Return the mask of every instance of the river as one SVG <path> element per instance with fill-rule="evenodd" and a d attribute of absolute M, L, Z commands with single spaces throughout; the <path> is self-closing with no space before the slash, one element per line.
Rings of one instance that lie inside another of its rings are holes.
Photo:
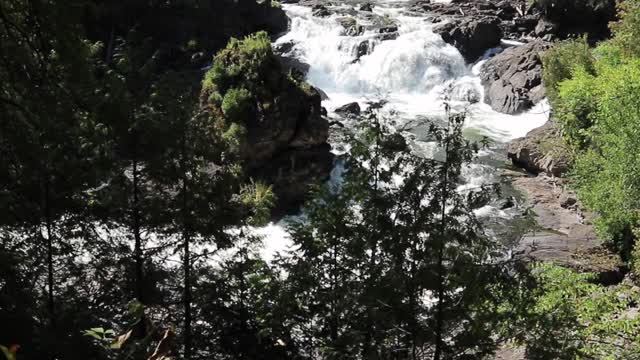
<path fill-rule="evenodd" d="M 456 48 L 444 42 L 441 37 L 432 31 L 434 24 L 428 22 L 424 14 L 417 14 L 406 10 L 407 0 L 374 1 L 373 13 L 359 11 L 359 3 L 349 3 L 333 7 L 334 14 L 326 17 L 313 17 L 311 8 L 297 5 L 282 5 L 291 20 L 290 31 L 275 41 L 274 46 L 289 44 L 288 55 L 294 57 L 310 66 L 307 76 L 308 81 L 325 92 L 329 98 L 323 102 L 331 118 L 339 118 L 334 111 L 339 106 L 356 101 L 364 108 L 367 102 L 384 98 L 387 102 L 385 110 L 393 110 L 399 124 L 419 118 L 444 118 L 444 94 L 448 93 L 450 103 L 457 111 L 466 111 L 465 136 L 472 138 L 488 137 L 492 144 L 480 153 L 478 159 L 464 170 L 464 183 L 459 190 L 466 191 L 476 189 L 483 185 L 500 182 L 500 170 L 507 164 L 503 147 L 506 142 L 525 135 L 529 131 L 544 124 L 548 118 L 548 104 L 545 100 L 524 114 L 508 115 L 493 111 L 483 100 L 484 90 L 479 77 L 481 66 L 492 53 L 500 52 L 500 48 L 488 50 L 484 57 L 473 63 L 467 63 Z M 267 260 L 290 245 L 285 220 L 255 231 L 264 237 L 262 254 Z M 520 215 L 517 209 L 503 209 L 495 202 L 476 210 L 476 215 L 489 223 L 503 223 Z M 354 17 L 366 30 L 355 36 L 344 35 L 345 29 L 338 21 L 346 15 Z M 381 19 L 398 27 L 396 38 L 382 40 L 378 29 L 370 24 Z M 414 150 L 428 149 L 428 139 L 423 138 L 419 126 L 408 134 Z M 331 144 L 336 154 L 344 153 L 344 145 L 335 140 Z M 339 161 L 330 181 L 338 181 L 342 170 Z M 505 46 L 514 45 L 505 41 Z"/>

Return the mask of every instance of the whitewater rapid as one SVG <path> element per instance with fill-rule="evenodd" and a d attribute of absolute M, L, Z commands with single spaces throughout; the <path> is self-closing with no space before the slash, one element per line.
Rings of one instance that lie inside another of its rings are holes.
<path fill-rule="evenodd" d="M 500 158 L 503 144 L 515 138 L 521 137 L 531 130 L 547 122 L 549 106 L 545 100 L 528 112 L 514 116 L 495 112 L 483 101 L 484 91 L 479 76 L 481 65 L 487 59 L 481 59 L 473 64 L 467 64 L 457 49 L 443 41 L 441 37 L 433 32 L 433 25 L 421 17 L 406 13 L 403 6 L 406 0 L 387 1 L 374 7 L 375 15 L 393 21 L 398 27 L 398 35 L 396 39 L 381 41 L 378 29 L 368 30 L 357 36 L 346 36 L 338 20 L 345 15 L 336 14 L 323 18 L 313 16 L 311 8 L 295 5 L 282 5 L 291 20 L 290 31 L 275 42 L 274 46 L 289 44 L 291 49 L 287 55 L 310 65 L 307 80 L 327 94 L 328 98 L 323 103 L 332 118 L 335 108 L 350 102 L 358 102 L 364 109 L 368 101 L 383 99 L 387 101 L 386 109 L 394 111 L 398 119 L 408 121 L 418 118 L 444 117 L 444 94 L 449 93 L 449 102 L 456 110 L 466 112 L 465 135 L 476 138 L 488 137 L 494 144 L 480 155 L 484 158 Z M 273 259 L 274 254 L 287 248 L 290 244 L 285 224 L 288 219 L 254 231 L 264 237 L 262 255 L 268 260 Z M 496 181 L 496 167 L 482 162 L 472 164 L 465 172 L 465 185 L 461 185 L 461 190 L 470 190 Z M 476 211 L 478 216 L 493 217 L 510 217 L 508 213 L 489 205 Z M 420 144 L 420 133 L 416 132 L 414 139 L 414 148 L 419 149 L 427 144 Z M 341 6 L 341 10 L 354 13 L 354 4 Z M 339 181 L 339 171 L 335 170 L 331 181 Z M 358 23 L 367 26 L 367 19 L 358 18 Z M 338 153 L 342 144 L 331 144 Z M 499 50 L 491 49 L 486 54 L 494 53 Z"/>

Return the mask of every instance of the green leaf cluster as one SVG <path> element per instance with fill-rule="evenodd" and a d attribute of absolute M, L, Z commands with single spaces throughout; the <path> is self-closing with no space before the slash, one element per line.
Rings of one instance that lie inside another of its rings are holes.
<path fill-rule="evenodd" d="M 517 343 L 525 345 L 528 359 L 634 359 L 640 349 L 640 319 L 629 310 L 640 298 L 640 292 L 637 287 L 626 284 L 610 287 L 605 287 L 594 283 L 594 274 L 582 273 L 563 267 L 546 263 L 533 266 L 532 273 L 536 283 L 528 295 L 523 297 L 527 303 L 522 309 L 524 316 L 514 318 L 513 322 L 519 322 L 520 329 L 515 338 Z"/>
<path fill-rule="evenodd" d="M 602 43 L 594 50 L 589 49 L 585 39 L 568 42 L 557 45 L 543 56 L 545 84 L 565 139 L 574 152 L 574 177 L 579 196 L 586 206 L 598 213 L 599 217 L 596 222 L 600 235 L 605 239 L 613 241 L 625 260 L 629 259 L 635 238 L 632 231 L 638 226 L 640 205 L 637 199 L 640 194 L 640 172 L 637 165 L 640 159 L 637 150 L 640 146 L 640 58 L 637 53 L 636 42 L 630 41 L 640 30 L 640 1 L 628 0 L 621 5 L 620 21 L 613 25 L 615 37 L 611 40 Z"/>

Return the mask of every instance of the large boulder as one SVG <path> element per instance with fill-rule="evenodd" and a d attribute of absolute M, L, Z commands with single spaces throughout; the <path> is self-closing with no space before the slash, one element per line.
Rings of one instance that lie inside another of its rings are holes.
<path fill-rule="evenodd" d="M 523 138 L 516 139 L 507 144 L 506 148 L 508 157 L 514 165 L 523 168 L 529 172 L 534 174 L 538 174 L 542 173 L 551 176 L 561 176 L 567 172 L 570 160 L 568 151 L 561 137 L 560 132 L 554 121 L 549 121 L 542 126 L 531 131 Z"/>
<path fill-rule="evenodd" d="M 264 33 L 259 33 L 243 41 L 233 41 L 215 57 L 212 68 L 205 78 L 201 95 L 201 108 L 224 133 L 223 137 L 230 138 L 245 166 L 245 171 L 249 177 L 272 185 L 278 201 L 275 211 L 278 215 L 295 212 L 306 198 L 309 186 L 324 181 L 330 174 L 332 167 L 332 156 L 327 142 L 329 125 L 327 119 L 323 117 L 322 96 L 320 92 L 301 79 L 289 76 L 272 50 L 269 37 Z"/>
<path fill-rule="evenodd" d="M 361 113 L 361 109 L 358 103 L 357 102 L 353 102 L 341 106 L 335 109 L 335 112 L 342 115 L 349 116 L 347 115 L 352 115 L 356 116 L 360 114 Z"/>
<path fill-rule="evenodd" d="M 544 99 L 545 95 L 544 87 L 542 83 L 542 62 L 539 55 L 548 48 L 550 44 L 540 41 L 536 41 L 523 45 L 509 48 L 489 60 L 482 66 L 481 73 L 482 82 L 485 88 L 485 100 L 494 110 L 504 113 L 513 114 L 527 110 L 536 103 Z"/>
<path fill-rule="evenodd" d="M 622 280 L 625 274 L 625 268 L 618 255 L 609 250 L 598 237 L 593 225 L 594 215 L 583 210 L 574 193 L 567 189 L 567 183 L 560 179 L 540 175 L 536 177 L 520 177 L 513 180 L 514 187 L 525 195 L 528 207 L 537 225 L 517 241 L 512 253 L 515 259 L 539 262 L 549 262 L 581 272 L 595 273 L 596 281 L 604 285 L 610 285 L 618 283 Z M 572 205 L 567 207 L 567 199 L 571 199 Z"/>
<path fill-rule="evenodd" d="M 482 55 L 487 49 L 498 46 L 502 37 L 502 31 L 500 27 L 500 19 L 493 16 L 483 16 L 479 17 L 466 17 L 455 19 L 434 28 L 434 32 L 441 35 L 444 41 L 456 47 L 467 61 L 472 62 Z"/>

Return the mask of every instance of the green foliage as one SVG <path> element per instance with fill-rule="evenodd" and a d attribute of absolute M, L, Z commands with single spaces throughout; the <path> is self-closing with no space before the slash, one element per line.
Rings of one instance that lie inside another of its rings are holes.
<path fill-rule="evenodd" d="M 543 69 L 543 79 L 548 97 L 554 106 L 557 102 L 559 84 L 564 80 L 571 78 L 573 73 L 576 68 L 581 68 L 588 73 L 593 73 L 594 61 L 586 37 L 574 40 L 569 40 L 555 45 L 542 55 Z"/>
<path fill-rule="evenodd" d="M 621 285 L 609 288 L 592 283 L 594 274 L 581 274 L 569 269 L 549 264 L 541 264 L 532 269 L 536 284 L 531 293 L 523 297 L 525 303 L 522 309 L 526 313 L 512 320 L 520 323 L 520 332 L 516 337 L 516 341 L 527 346 L 527 359 L 612 359 L 633 359 L 640 349 L 640 318 L 624 314 L 640 297 L 638 289 L 628 285 Z"/>
<path fill-rule="evenodd" d="M 259 32 L 246 37 L 242 40 L 232 38 L 225 49 L 222 50 L 215 56 L 212 67 L 207 73 L 203 85 L 203 92 L 207 93 L 214 90 L 224 95 L 231 87 L 245 88 L 253 92 L 261 85 L 261 80 L 268 76 L 268 72 L 272 70 L 276 61 L 271 48 L 271 40 L 266 32 Z"/>
<path fill-rule="evenodd" d="M 640 204 L 636 200 L 640 194 L 640 173 L 634 170 L 639 159 L 637 151 L 640 143 L 640 61 L 629 60 L 620 65 L 599 64 L 596 77 L 577 70 L 573 79 L 563 82 L 560 91 L 561 104 L 558 115 L 570 143 L 579 145 L 579 149 L 586 149 L 576 158 L 575 165 L 576 182 L 581 199 L 590 208 L 598 212 L 600 216 L 597 220 L 598 229 L 606 239 L 615 240 L 625 257 L 629 255 L 632 239 L 631 231 L 638 223 L 638 211 Z"/>
<path fill-rule="evenodd" d="M 625 261 L 629 259 L 634 240 L 633 229 L 638 226 L 640 203 L 636 200 L 640 194 L 640 173 L 636 172 L 638 158 L 637 154 L 640 117 L 639 107 L 640 89 L 640 63 L 638 56 L 637 35 L 640 30 L 640 8 L 638 0 L 629 0 L 620 5 L 620 20 L 612 25 L 615 37 L 601 44 L 593 51 L 588 48 L 586 41 L 576 41 L 557 46 L 544 56 L 544 80 L 565 139 L 574 152 L 575 183 L 578 188 L 578 194 L 585 205 L 600 215 L 596 223 L 600 236 L 615 243 Z"/>
<path fill-rule="evenodd" d="M 621 48 L 626 56 L 636 57 L 640 57 L 640 45 L 638 41 L 638 36 L 640 36 L 640 1 L 636 0 L 627 0 L 618 2 L 619 16 L 620 20 L 611 25 L 614 35 L 613 43 Z"/>
<path fill-rule="evenodd" d="M 248 224 L 255 226 L 264 226 L 270 220 L 271 210 L 275 204 L 275 196 L 272 190 L 272 187 L 258 182 L 251 182 L 250 184 L 244 185 L 241 191 L 242 202 L 245 207 L 250 210 L 252 214 L 248 217 Z"/>
<path fill-rule="evenodd" d="M 227 91 L 221 104 L 221 108 L 227 119 L 235 123 L 245 123 L 248 118 L 252 113 L 255 102 L 251 93 L 247 89 L 241 88 L 240 89 L 232 88 Z"/>
<path fill-rule="evenodd" d="M 378 117 L 375 104 L 365 114 L 354 134 L 349 135 L 350 151 L 342 184 L 328 185 L 318 190 L 317 198 L 305 205 L 305 218 L 291 225 L 291 232 L 296 251 L 281 261 L 281 266 L 287 275 L 287 297 L 294 299 L 289 311 L 295 332 L 303 334 L 300 345 L 307 353 L 317 351 L 325 359 L 366 358 L 419 358 L 438 350 L 442 359 L 462 351 L 477 357 L 491 352 L 495 344 L 490 338 L 495 320 L 493 294 L 489 288 L 496 270 L 482 261 L 492 253 L 492 244 L 483 234 L 470 206 L 478 199 L 476 194 L 461 195 L 456 190 L 462 167 L 474 157 L 477 147 L 462 137 L 463 114 L 451 114 L 445 125 L 429 122 L 426 126 L 442 150 L 437 161 L 413 155 L 404 136 L 389 129 L 394 120 Z M 491 192 L 484 188 L 482 197 Z"/>

